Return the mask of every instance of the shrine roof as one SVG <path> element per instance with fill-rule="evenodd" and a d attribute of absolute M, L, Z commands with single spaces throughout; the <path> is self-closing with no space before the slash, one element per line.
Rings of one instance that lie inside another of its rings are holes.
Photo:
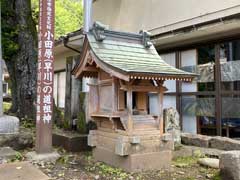
<path fill-rule="evenodd" d="M 106 26 L 100 23 L 96 24 L 95 22 L 93 29 L 86 35 L 91 51 L 95 57 L 105 65 L 112 69 L 121 73 L 129 75 L 130 79 L 141 77 L 145 75 L 157 76 L 166 79 L 191 80 L 196 76 L 195 74 L 178 69 L 166 63 L 158 54 L 155 48 L 152 44 L 150 40 L 150 36 L 148 32 L 142 31 L 139 34 L 122 32 L 108 30 Z"/>

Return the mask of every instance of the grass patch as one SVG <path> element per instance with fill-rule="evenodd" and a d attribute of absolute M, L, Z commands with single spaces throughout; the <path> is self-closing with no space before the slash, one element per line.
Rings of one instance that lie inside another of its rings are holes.
<path fill-rule="evenodd" d="M 16 162 L 23 161 L 24 160 L 24 156 L 19 152 L 16 152 L 15 157 L 8 162 Z"/>
<path fill-rule="evenodd" d="M 218 172 L 213 176 L 212 180 L 222 180 L 221 175 L 220 177 L 220 172 Z"/>
<path fill-rule="evenodd" d="M 192 165 L 197 163 L 198 159 L 198 157 L 194 157 L 191 156 L 187 157 L 179 157 L 173 161 L 173 164 L 177 167 L 187 167 L 192 166 Z"/>
<path fill-rule="evenodd" d="M 87 171 L 92 173 L 97 174 L 103 178 L 110 177 L 112 178 L 110 179 L 116 180 L 120 179 L 122 180 L 129 179 L 130 174 L 119 168 L 112 167 L 104 163 L 98 162 L 96 163 L 92 162 L 92 157 L 91 155 L 87 155 L 86 154 L 85 159 L 88 163 L 88 164 L 85 168 Z"/>

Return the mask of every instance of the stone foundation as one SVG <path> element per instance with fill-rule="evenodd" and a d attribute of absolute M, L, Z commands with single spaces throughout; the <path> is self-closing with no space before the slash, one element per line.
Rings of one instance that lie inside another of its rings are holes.
<path fill-rule="evenodd" d="M 111 132 L 98 131 L 91 131 L 88 138 L 88 144 L 93 147 L 93 156 L 96 161 L 100 161 L 108 164 L 125 170 L 131 172 L 135 172 L 149 170 L 153 170 L 166 169 L 170 168 L 172 158 L 173 142 L 172 138 L 167 135 L 161 136 L 160 135 L 159 131 L 138 134 L 134 134 L 130 136 L 123 133 L 123 134 Z"/>
<path fill-rule="evenodd" d="M 170 166 L 172 158 L 172 151 L 166 151 L 147 153 L 133 154 L 125 156 L 120 156 L 106 149 L 102 148 L 94 148 L 93 150 L 93 154 L 94 160 L 103 162 L 112 166 L 123 169 L 124 170 L 130 172 L 137 172 L 145 170 L 151 170 L 168 169 Z"/>
<path fill-rule="evenodd" d="M 53 132 L 52 138 L 53 146 L 60 147 L 64 148 L 66 151 L 71 152 L 77 152 L 88 151 L 92 149 L 87 145 L 87 135 L 83 135 L 75 133 L 74 134 L 68 133 Z"/>
<path fill-rule="evenodd" d="M 196 134 L 182 133 L 181 136 L 181 140 L 182 144 L 187 145 L 201 147 L 207 148 L 211 148 L 228 151 L 236 150 L 240 150 L 240 141 L 225 137 L 215 136 L 212 137 L 203 135 Z"/>

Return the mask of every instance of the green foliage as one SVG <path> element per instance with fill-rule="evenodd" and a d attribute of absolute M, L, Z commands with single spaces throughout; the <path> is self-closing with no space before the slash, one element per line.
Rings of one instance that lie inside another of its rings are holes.
<path fill-rule="evenodd" d="M 86 126 L 85 113 L 84 112 L 80 112 L 78 116 L 77 127 L 78 131 L 82 134 L 86 133 Z"/>
<path fill-rule="evenodd" d="M 103 163 L 98 162 L 94 164 L 96 165 L 94 166 L 90 166 L 86 167 L 86 170 L 90 172 L 97 172 L 100 176 L 105 177 L 110 176 L 114 179 L 120 179 L 124 180 L 125 179 L 129 179 L 129 174 L 125 172 L 121 169 L 112 167 L 107 165 Z M 113 176 L 115 177 L 112 177 Z"/>
<path fill-rule="evenodd" d="M 10 1 L 2 0 L 1 1 L 1 11 L 2 19 L 1 17 L 2 31 L 2 41 L 3 55 L 3 59 L 7 60 L 11 60 L 12 57 L 16 54 L 19 49 L 19 45 L 16 43 L 18 36 L 19 28 L 11 25 L 14 20 L 15 13 L 12 6 Z"/>
<path fill-rule="evenodd" d="M 80 29 L 82 25 L 83 21 L 83 15 L 82 0 L 55 0 L 55 37 L 57 38 L 70 32 Z M 38 4 L 38 0 L 32 0 L 32 4 L 33 16 L 34 19 L 37 23 L 39 9 Z"/>
<path fill-rule="evenodd" d="M 33 129 L 35 127 L 35 123 L 33 122 L 36 122 L 31 119 L 22 119 L 21 122 L 21 126 L 27 129 Z"/>
<path fill-rule="evenodd" d="M 24 159 L 23 155 L 19 152 L 18 151 L 15 155 L 15 159 L 19 161 L 22 161 Z"/>
<path fill-rule="evenodd" d="M 70 129 L 70 125 L 69 122 L 71 121 L 64 119 L 63 123 L 63 127 L 65 130 L 69 130 Z"/>
<path fill-rule="evenodd" d="M 212 179 L 213 180 L 221 180 L 222 179 L 220 175 L 220 172 L 218 172 L 215 174 L 214 175 Z"/>
<path fill-rule="evenodd" d="M 64 155 L 60 157 L 57 161 L 62 164 L 67 164 L 69 161 L 69 156 L 68 155 Z"/>
<path fill-rule="evenodd" d="M 24 157 L 20 152 L 16 152 L 15 157 L 14 158 L 10 160 L 10 162 L 21 161 L 25 160 L 24 159 Z"/>
<path fill-rule="evenodd" d="M 5 113 L 8 112 L 11 107 L 11 103 L 7 102 L 3 102 L 3 110 Z"/>
<path fill-rule="evenodd" d="M 188 167 L 192 166 L 192 165 L 197 163 L 197 160 L 200 158 L 196 157 L 190 156 L 188 157 L 180 157 L 174 160 L 174 162 L 173 162 L 176 167 Z"/>
<path fill-rule="evenodd" d="M 85 93 L 80 93 L 79 96 L 80 102 L 79 104 L 80 108 L 80 112 L 78 114 L 77 120 L 78 118 L 77 125 L 77 130 L 81 133 L 83 134 L 87 132 L 86 121 L 85 114 L 84 103 L 85 97 Z"/>

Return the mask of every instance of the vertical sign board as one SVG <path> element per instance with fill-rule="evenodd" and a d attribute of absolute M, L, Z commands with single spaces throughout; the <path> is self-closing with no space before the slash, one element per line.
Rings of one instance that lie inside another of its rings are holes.
<path fill-rule="evenodd" d="M 36 153 L 50 153 L 52 149 L 52 125 L 53 103 L 53 77 L 54 73 L 53 66 L 54 55 L 53 51 L 54 45 L 54 30 L 55 0 L 39 0 L 39 16 L 38 39 L 38 69 L 37 92 L 37 103 L 36 101 L 37 106 L 36 124 L 37 129 L 36 148 Z"/>

